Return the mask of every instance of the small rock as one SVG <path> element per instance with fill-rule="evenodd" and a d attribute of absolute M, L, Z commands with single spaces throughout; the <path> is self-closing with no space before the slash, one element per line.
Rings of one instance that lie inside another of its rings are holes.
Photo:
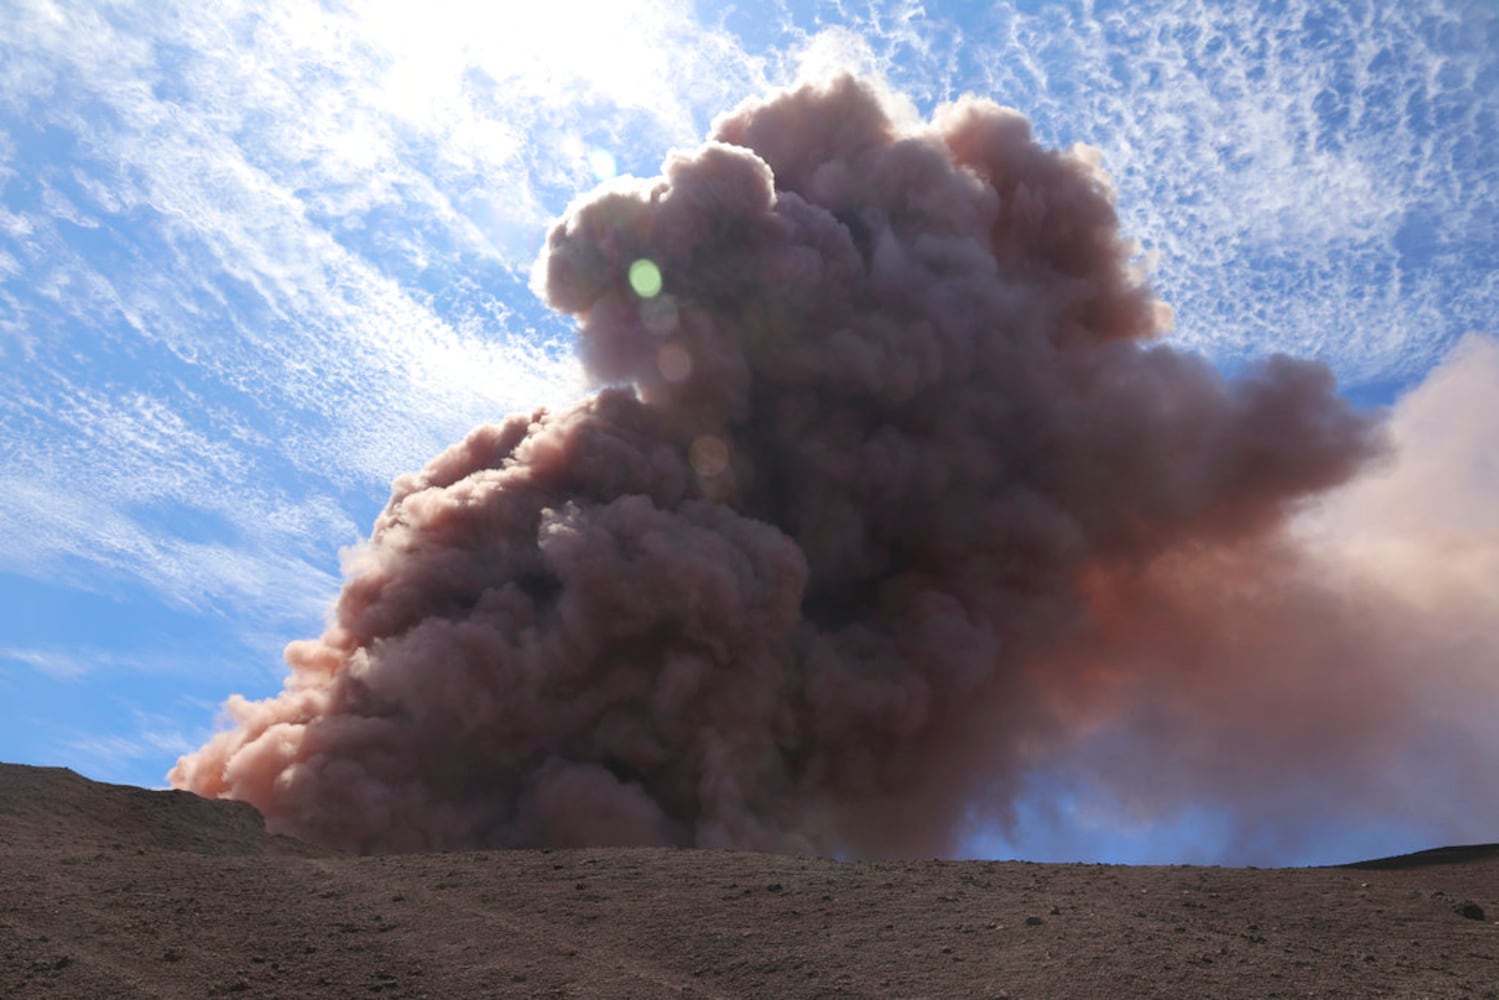
<path fill-rule="evenodd" d="M 1031 915 L 1026 917 L 1025 922 L 1026 926 L 1038 926 L 1044 924 L 1044 919 L 1037 915 Z"/>
<path fill-rule="evenodd" d="M 1485 919 L 1485 912 L 1481 906 L 1470 900 L 1465 900 L 1454 907 L 1454 911 L 1465 918 L 1481 921 Z"/>

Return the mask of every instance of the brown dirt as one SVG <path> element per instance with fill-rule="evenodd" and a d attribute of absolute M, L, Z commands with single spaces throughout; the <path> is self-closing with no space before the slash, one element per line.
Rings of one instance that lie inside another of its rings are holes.
<path fill-rule="evenodd" d="M 1499 997 L 1499 847 L 1452 848 L 1342 868 L 1274 870 L 975 862 L 845 863 L 794 857 L 658 849 L 497 852 L 349 858 L 265 834 L 248 806 L 90 782 L 66 770 L 0 765 L 0 997 L 701 997 Z"/>

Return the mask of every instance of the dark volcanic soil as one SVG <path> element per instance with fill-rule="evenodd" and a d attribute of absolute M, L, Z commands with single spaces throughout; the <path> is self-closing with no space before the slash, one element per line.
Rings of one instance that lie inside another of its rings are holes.
<path fill-rule="evenodd" d="M 852 864 L 792 857 L 657 849 L 455 853 L 361 858 L 337 855 L 265 834 L 249 806 L 90 782 L 64 769 L 0 765 L 0 997 L 823 997 L 1499 997 L 1499 847 L 1452 848 L 1343 868 L 1273 870 L 958 862 Z"/>

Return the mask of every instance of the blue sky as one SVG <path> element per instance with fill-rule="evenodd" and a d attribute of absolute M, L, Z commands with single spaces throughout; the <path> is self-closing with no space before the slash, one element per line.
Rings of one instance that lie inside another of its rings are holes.
<path fill-rule="evenodd" d="M 318 632 L 339 584 L 339 552 L 367 532 L 395 474 L 414 468 L 479 422 L 585 393 L 566 323 L 540 306 L 527 282 L 547 224 L 575 197 L 614 172 L 654 175 L 667 149 L 700 142 L 714 115 L 769 87 L 843 66 L 884 77 L 922 110 L 971 91 L 1026 112 L 1047 143 L 1094 145 L 1117 186 L 1119 212 L 1177 320 L 1172 339 L 1228 370 L 1276 350 L 1325 360 L 1356 402 L 1385 405 L 1426 376 L 1466 334 L 1499 332 L 1499 15 L 1487 0 L 1401 3 L 716 3 L 554 0 L 545 4 L 241 2 L 220 4 L 11 1 L 0 5 L 0 691 L 0 760 L 66 765 L 97 779 L 158 786 L 177 756 L 203 743 L 230 691 L 261 698 L 280 688 L 283 644 Z M 1131 819 L 1040 783 L 1012 840 L 976 842 L 974 851 L 1109 860 L 1210 859 L 1213 816 Z M 1320 861 L 1406 843 L 1376 830 L 1290 858 Z"/>

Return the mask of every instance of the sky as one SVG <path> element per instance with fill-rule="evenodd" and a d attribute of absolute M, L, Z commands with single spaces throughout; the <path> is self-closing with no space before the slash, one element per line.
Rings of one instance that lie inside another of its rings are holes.
<path fill-rule="evenodd" d="M 285 643 L 318 634 L 340 585 L 340 554 L 367 535 L 396 475 L 414 469 L 479 423 L 586 394 L 569 321 L 546 310 L 531 289 L 532 268 L 550 221 L 598 183 L 620 174 L 654 176 L 668 150 L 700 143 L 715 116 L 770 88 L 848 68 L 885 81 L 922 115 L 966 92 L 993 98 L 1028 115 L 1045 143 L 1094 146 L 1115 187 L 1120 218 L 1176 321 L 1169 340 L 1229 373 L 1277 351 L 1324 361 L 1357 405 L 1388 406 L 1417 389 L 1469 335 L 1499 335 L 1499 13 L 1487 0 L 1400 3 L 1118 3 L 554 1 L 544 4 L 242 2 L 210 4 L 8 2 L 0 5 L 0 705 L 0 761 L 65 765 L 96 779 L 160 787 L 171 764 L 213 734 L 228 693 L 265 698 L 281 687 Z M 1144 818 L 1036 777 L 1011 831 L 974 841 L 973 854 L 1102 861 L 1212 861 L 1217 819 L 1207 811 Z M 1348 833 L 1283 860 L 1330 861 L 1389 848 L 1421 848 L 1389 830 Z"/>

